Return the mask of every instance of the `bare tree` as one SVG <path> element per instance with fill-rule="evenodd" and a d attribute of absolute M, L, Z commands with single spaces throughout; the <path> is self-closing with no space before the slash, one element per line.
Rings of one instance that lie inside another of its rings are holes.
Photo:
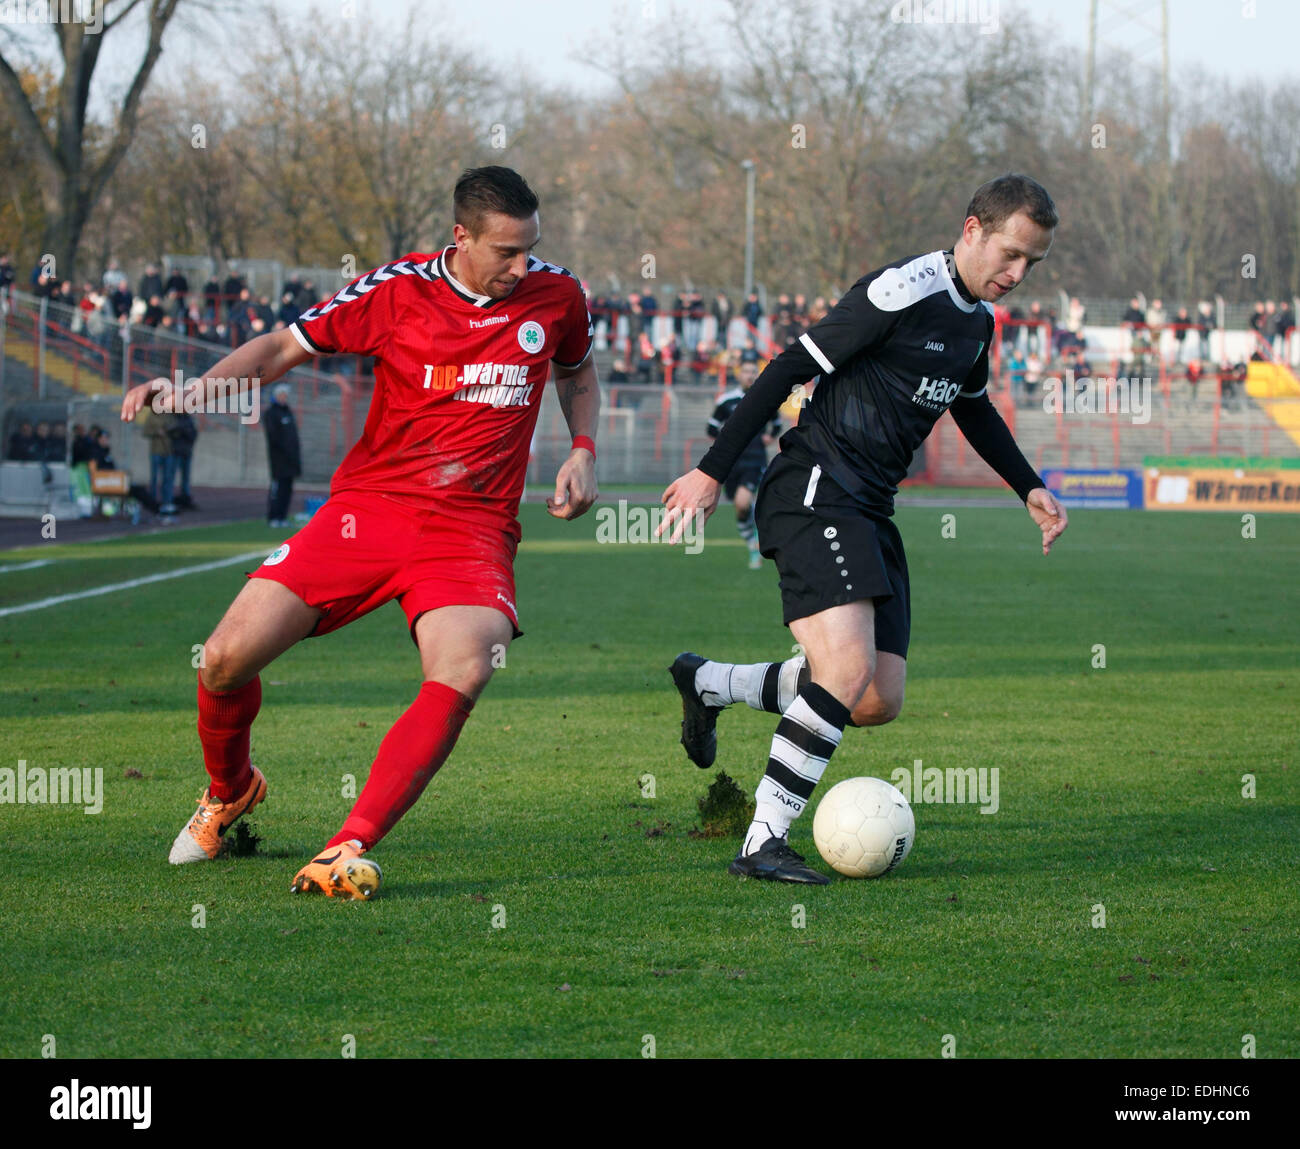
<path fill-rule="evenodd" d="M 253 177 L 238 157 L 235 142 L 243 130 L 227 100 L 204 84 L 191 89 L 153 88 L 142 106 L 137 139 L 114 176 L 87 227 L 88 241 L 110 231 L 123 248 L 156 262 L 165 252 L 204 252 L 220 266 L 233 257 L 257 254 L 267 246 L 280 244 L 288 233 L 279 220 L 261 221 Z M 250 240 L 256 244 L 258 252 L 249 251 Z"/>
<path fill-rule="evenodd" d="M 544 200 L 544 253 L 578 268 L 603 291 L 671 285 L 734 288 L 743 280 L 745 159 L 757 166 L 756 275 L 774 289 L 834 294 L 886 259 L 949 243 L 972 188 L 1001 171 L 1022 170 L 1040 179 L 1056 197 L 1062 220 L 1053 254 L 1024 294 L 1062 287 L 1075 294 L 1274 297 L 1300 290 L 1300 87 L 1193 75 L 1173 89 L 1170 139 L 1155 77 L 1117 52 L 1099 61 L 1094 124 L 1079 124 L 1083 67 L 1077 53 L 1019 15 L 990 36 L 971 26 L 896 22 L 889 7 L 860 0 L 732 0 L 724 50 L 688 16 L 618 23 L 622 35 L 592 44 L 588 60 L 615 81 L 612 95 L 573 94 L 554 80 L 500 76 L 438 50 L 421 28 L 438 25 L 423 9 L 396 33 L 368 23 L 366 43 L 267 11 L 240 41 L 255 46 L 230 68 L 199 64 L 188 82 L 147 102 L 140 98 L 169 20 L 226 0 L 107 0 L 105 29 L 124 41 L 147 30 L 148 44 L 111 125 L 87 114 L 89 84 L 104 39 L 72 25 L 55 26 L 60 57 L 43 69 L 28 40 L 0 27 L 0 94 L 9 113 L 0 124 L 0 233 L 28 259 L 41 241 L 67 275 L 82 231 L 106 255 L 115 239 L 135 258 L 156 258 L 160 249 L 205 250 L 219 260 L 248 255 L 332 264 L 352 253 L 357 268 L 433 244 L 450 230 L 450 190 L 463 167 L 500 161 L 521 169 Z M 1259 279 L 1242 278 L 1245 254 L 1255 254 Z M 207 135 L 201 148 L 189 138 L 199 124 Z"/>
<path fill-rule="evenodd" d="M 452 189 L 467 161 L 488 147 L 488 125 L 476 123 L 476 104 L 491 80 L 481 65 L 458 53 L 447 54 L 418 32 L 417 14 L 412 9 L 404 29 L 389 37 L 373 36 L 363 54 L 336 40 L 317 39 L 323 98 L 314 115 L 325 134 L 332 163 L 332 200 L 345 203 L 354 197 L 346 192 L 363 192 L 368 208 L 366 215 L 379 225 L 384 243 L 383 258 L 395 259 L 435 233 L 449 232 Z M 335 219 L 346 239 L 349 221 L 340 215 Z"/>
<path fill-rule="evenodd" d="M 34 264 L 42 249 L 38 246 L 45 228 L 45 212 L 38 173 L 31 163 L 26 149 L 10 118 L 0 119 L 0 238 L 0 247 L 14 256 L 16 266 L 27 268 Z M 24 69 L 19 78 L 42 119 L 50 114 L 57 93 L 55 77 L 46 69 Z"/>
<path fill-rule="evenodd" d="M 297 265 L 328 252 L 328 262 L 337 262 L 336 243 L 328 241 L 325 234 L 340 205 L 328 195 L 325 176 L 331 163 L 327 128 L 323 122 L 320 94 L 322 90 L 320 37 L 307 21 L 292 23 L 269 6 L 258 20 L 257 50 L 251 53 L 235 84 L 237 120 L 225 137 L 225 145 L 250 184 L 249 204 L 261 223 L 277 237 L 276 249 Z"/>
<path fill-rule="evenodd" d="M 74 8 L 84 19 L 50 23 L 62 64 L 54 122 L 43 121 L 24 87 L 13 62 L 15 43 L 11 38 L 0 52 L 0 100 L 14 121 L 15 129 L 39 172 L 46 217 L 44 236 L 44 250 L 54 256 L 60 276 L 70 277 L 74 272 L 81 235 L 93 207 L 130 146 L 136 130 L 140 101 L 162 49 L 162 37 L 181 0 L 87 0 Z M 147 18 L 146 41 L 115 123 L 102 133 L 88 127 L 87 112 L 91 83 L 105 41 L 139 8 Z M 103 26 L 96 32 L 96 20 Z"/>

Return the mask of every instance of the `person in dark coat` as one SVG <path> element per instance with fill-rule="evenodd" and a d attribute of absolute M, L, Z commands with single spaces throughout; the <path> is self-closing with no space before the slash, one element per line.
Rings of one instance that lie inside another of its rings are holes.
<path fill-rule="evenodd" d="M 728 296 L 720 291 L 716 296 L 711 308 L 711 312 L 716 322 L 717 330 L 716 341 L 721 349 L 727 350 L 728 345 L 728 329 L 734 314 L 734 308 Z"/>
<path fill-rule="evenodd" d="M 286 289 L 281 298 L 281 305 L 276 316 L 279 321 L 283 322 L 285 326 L 290 326 L 297 322 L 302 313 L 296 302 L 297 292 Z"/>
<path fill-rule="evenodd" d="M 193 416 L 187 413 L 178 413 L 169 431 L 175 463 L 177 489 L 173 501 L 179 509 L 199 510 L 191 495 L 190 483 L 192 457 L 198 430 Z"/>
<path fill-rule="evenodd" d="M 97 427 L 92 427 L 92 434 L 95 439 L 95 450 L 92 456 L 98 468 L 104 470 L 116 470 L 117 466 L 111 455 L 112 444 L 110 436 L 107 432 Z"/>
<path fill-rule="evenodd" d="M 87 463 L 95 456 L 97 427 L 88 432 L 83 424 L 74 424 L 71 454 L 71 462 L 73 466 Z"/>
<path fill-rule="evenodd" d="M 156 265 L 151 263 L 146 266 L 145 272 L 140 281 L 137 295 L 141 298 L 148 300 L 154 296 L 162 297 L 164 293 L 163 281 Z"/>
<path fill-rule="evenodd" d="M 11 435 L 6 458 L 10 461 L 17 461 L 26 462 L 37 460 L 37 443 L 32 424 L 28 421 L 23 421 L 18 428 Z"/>
<path fill-rule="evenodd" d="M 245 290 L 246 286 L 241 276 L 231 271 L 223 285 L 222 292 L 223 301 L 227 311 L 227 321 L 231 318 L 240 300 L 241 293 Z"/>
<path fill-rule="evenodd" d="M 268 525 L 272 527 L 286 527 L 294 479 L 301 475 L 301 463 L 299 437 L 293 412 L 288 405 L 289 389 L 287 385 L 279 385 L 273 389 L 273 401 L 263 420 L 267 439 L 269 468 L 271 479 L 268 502 Z"/>
<path fill-rule="evenodd" d="M 172 314 L 179 316 L 185 314 L 187 305 L 187 297 L 190 290 L 188 280 L 180 271 L 176 270 L 171 273 L 164 286 L 164 293 Z"/>
<path fill-rule="evenodd" d="M 52 436 L 50 424 L 42 420 L 36 424 L 31 457 L 33 461 L 45 463 L 64 461 L 64 452 L 63 445 Z"/>
<path fill-rule="evenodd" d="M 202 289 L 203 303 L 203 318 L 207 321 L 215 323 L 219 320 L 220 316 L 219 310 L 221 302 L 221 285 L 213 275 L 207 281 Z"/>

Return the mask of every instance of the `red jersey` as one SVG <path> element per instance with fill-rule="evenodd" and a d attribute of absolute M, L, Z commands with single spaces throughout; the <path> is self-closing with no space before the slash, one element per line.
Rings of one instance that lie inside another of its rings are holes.
<path fill-rule="evenodd" d="M 383 494 L 418 509 L 437 509 L 506 526 L 518 537 L 515 518 L 524 486 L 530 442 L 552 360 L 564 367 L 579 367 L 591 349 L 593 328 L 580 282 L 569 270 L 529 256 L 526 273 L 508 297 L 498 300 L 475 294 L 451 276 L 445 262 L 450 247 L 435 255 L 413 253 L 356 279 L 336 295 L 304 313 L 290 329 L 304 348 L 314 354 L 348 353 L 376 357 L 375 388 L 363 433 L 334 474 L 331 495 L 357 490 Z"/>

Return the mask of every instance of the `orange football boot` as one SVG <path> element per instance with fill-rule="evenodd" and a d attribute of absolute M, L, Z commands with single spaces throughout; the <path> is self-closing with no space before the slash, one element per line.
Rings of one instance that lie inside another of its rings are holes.
<path fill-rule="evenodd" d="M 252 766 L 253 778 L 247 790 L 238 798 L 224 803 L 212 797 L 209 787 L 198 801 L 198 809 L 176 838 L 169 854 L 169 863 L 178 864 L 215 859 L 220 851 L 223 836 L 233 824 L 265 799 L 267 792 L 266 780 L 258 768 Z"/>
<path fill-rule="evenodd" d="M 353 839 L 328 848 L 299 870 L 290 886 L 293 892 L 322 892 L 331 897 L 368 900 L 377 895 L 382 881 L 382 873 L 377 863 L 370 859 L 361 859 L 365 852 L 359 840 Z"/>

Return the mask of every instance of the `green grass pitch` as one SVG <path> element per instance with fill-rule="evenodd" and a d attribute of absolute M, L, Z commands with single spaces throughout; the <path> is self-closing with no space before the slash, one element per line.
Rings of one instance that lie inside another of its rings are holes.
<path fill-rule="evenodd" d="M 848 733 L 822 784 L 913 766 L 999 769 L 1000 807 L 915 803 L 917 843 L 902 869 L 885 878 L 810 889 L 735 879 L 725 872 L 737 842 L 696 836 L 697 802 L 713 775 L 694 769 L 677 745 L 680 709 L 665 668 L 683 648 L 740 662 L 782 658 L 790 651 L 772 567 L 751 574 L 724 507 L 697 556 L 658 545 L 597 545 L 595 515 L 567 524 L 526 506 L 517 577 L 525 637 L 511 647 L 447 766 L 375 855 L 385 869 L 384 894 L 369 905 L 289 895 L 292 874 L 338 827 L 384 733 L 418 691 L 418 662 L 395 604 L 334 635 L 302 644 L 266 671 L 253 755 L 269 779 L 269 800 L 251 819 L 263 840 L 257 856 L 172 868 L 166 852 L 205 783 L 195 732 L 193 655 L 243 581 L 238 565 L 0 619 L 0 766 L 103 768 L 103 812 L 64 805 L 0 804 L 0 1056 L 37 1057 L 52 1034 L 60 1057 L 338 1057 L 350 1035 L 357 1056 L 643 1056 L 829 1056 L 1239 1058 L 1248 1034 L 1259 1058 L 1299 1057 L 1300 761 L 1295 757 L 1300 517 L 1261 516 L 1250 539 L 1237 516 L 1080 511 L 1047 559 L 1024 512 L 954 504 L 956 538 L 942 538 L 940 508 L 899 511 L 912 572 L 914 623 L 906 707 L 893 725 Z M 51 565 L 0 574 L 0 608 L 256 550 L 278 542 L 254 523 L 81 546 L 53 545 L 0 555 L 0 568 L 47 557 Z M 760 776 L 775 719 L 737 706 L 721 717 L 719 765 L 751 791 Z M 794 826 L 793 843 L 817 862 L 809 813 Z"/>

